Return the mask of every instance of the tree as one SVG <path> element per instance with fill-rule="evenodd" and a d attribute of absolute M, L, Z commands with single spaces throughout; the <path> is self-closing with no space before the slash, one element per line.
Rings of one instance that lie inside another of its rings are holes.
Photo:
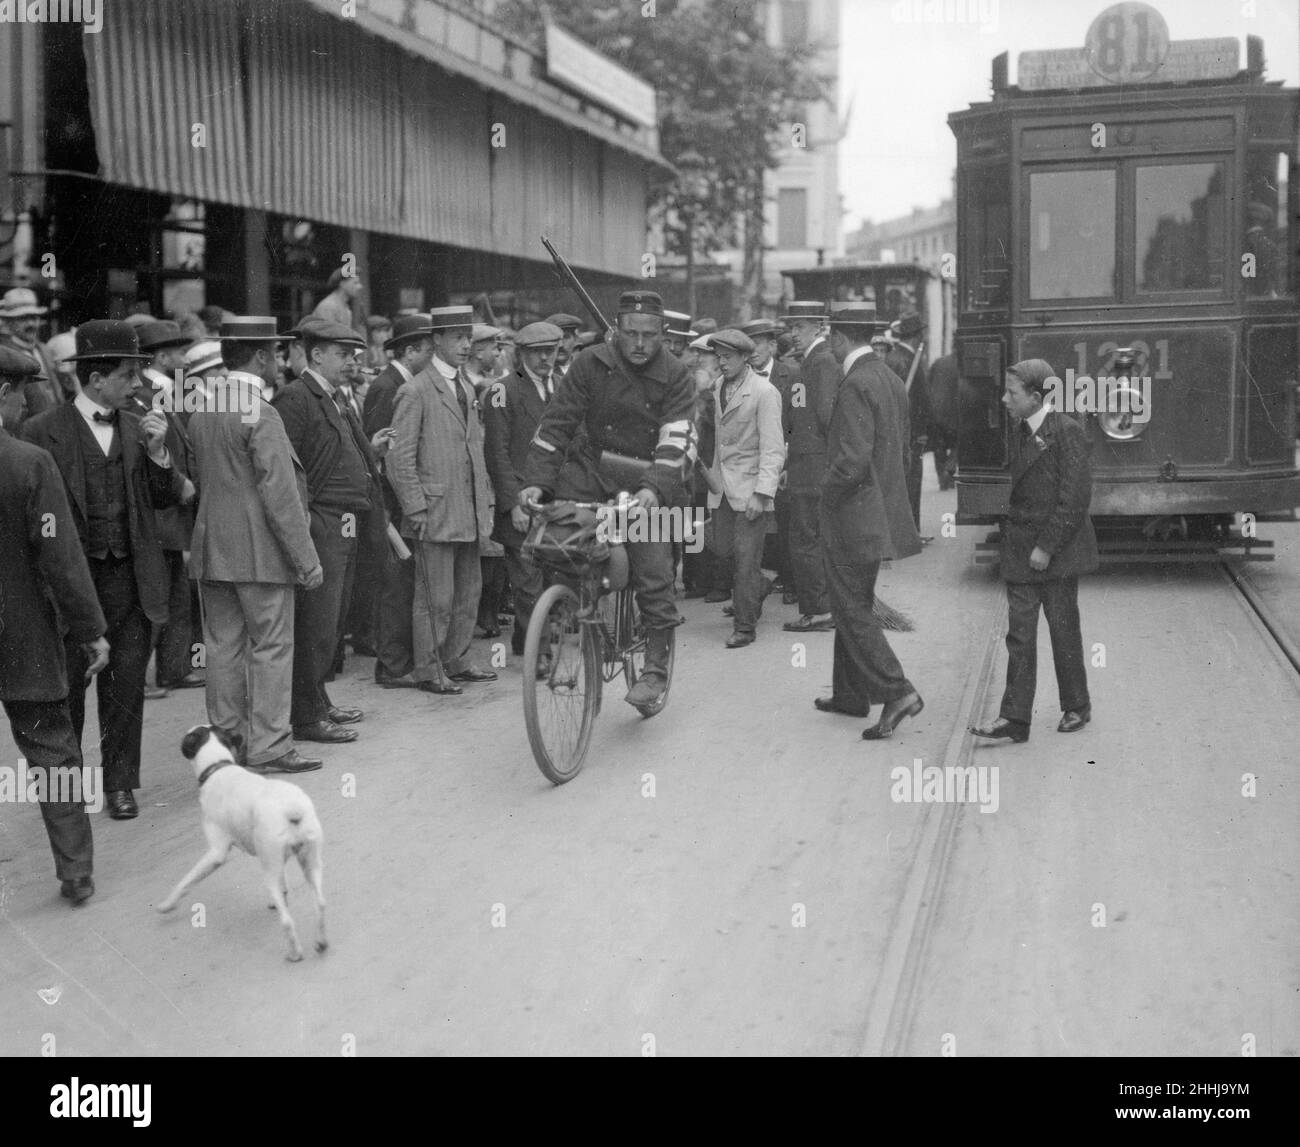
<path fill-rule="evenodd" d="M 770 46 L 755 12 L 759 5 L 724 0 L 626 0 L 622 4 L 605 0 L 506 0 L 494 14 L 510 31 L 534 43 L 544 35 L 544 8 L 558 25 L 650 83 L 656 89 L 661 151 L 671 162 L 691 147 L 705 157 L 712 195 L 696 212 L 696 251 L 706 252 L 730 245 L 741 246 L 744 254 L 742 277 L 747 299 L 760 294 L 764 204 L 763 173 L 778 166 L 778 149 L 789 142 L 789 125 L 804 104 L 827 97 L 826 81 L 815 70 L 816 45 Z M 669 252 L 682 256 L 687 239 L 676 185 L 656 185 L 647 210 L 662 215 Z"/>

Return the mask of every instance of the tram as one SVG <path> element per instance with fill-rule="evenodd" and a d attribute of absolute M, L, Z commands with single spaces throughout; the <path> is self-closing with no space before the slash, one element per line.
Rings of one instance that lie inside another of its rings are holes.
<path fill-rule="evenodd" d="M 948 117 L 958 146 L 957 358 L 960 376 L 958 523 L 992 523 L 1005 511 L 1009 496 L 1008 419 L 1000 402 L 1006 366 L 1029 357 L 1046 359 L 1059 377 L 1053 405 L 1083 421 L 1092 441 L 1093 517 L 1142 525 L 1148 537 L 1230 539 L 1232 521 L 1292 520 L 1300 499 L 1295 423 L 1297 368 L 1296 149 L 1300 103 L 1296 90 L 1265 79 L 1263 43 L 1248 36 L 1244 69 L 1236 39 L 1170 41 L 1161 15 L 1147 4 L 1121 3 L 1093 21 L 1082 48 L 1020 54 L 1016 86 L 1008 85 L 1006 52 L 993 61 L 993 98 Z"/>
<path fill-rule="evenodd" d="M 910 312 L 919 313 L 926 325 L 927 357 L 931 359 L 951 352 L 954 329 L 953 281 L 919 264 L 880 262 L 863 262 L 825 265 L 782 272 L 789 283 L 788 298 L 831 301 L 862 301 L 874 304 L 879 321 L 891 322 Z"/>

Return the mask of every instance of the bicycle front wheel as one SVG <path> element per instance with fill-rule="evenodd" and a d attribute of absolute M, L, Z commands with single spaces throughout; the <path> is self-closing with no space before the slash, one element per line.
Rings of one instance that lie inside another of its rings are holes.
<path fill-rule="evenodd" d="M 568 782 L 581 770 L 588 749 L 599 701 L 601 674 L 591 633 L 579 618 L 579 598 L 567 585 L 555 584 L 545 590 L 534 607 L 527 632 L 522 670 L 525 723 L 532 751 L 541 773 L 556 786 Z"/>

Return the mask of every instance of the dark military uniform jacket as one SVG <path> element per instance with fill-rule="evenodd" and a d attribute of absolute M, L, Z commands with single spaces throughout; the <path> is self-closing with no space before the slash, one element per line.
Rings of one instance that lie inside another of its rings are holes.
<path fill-rule="evenodd" d="M 639 484 L 654 491 L 661 505 L 669 505 L 678 493 L 685 467 L 693 466 L 695 455 L 694 390 L 686 367 L 663 347 L 638 371 L 611 344 L 598 344 L 580 353 L 560 384 L 534 436 L 524 475 L 524 486 L 536 486 L 555 497 L 583 500 L 607 499 L 617 493 L 617 484 L 599 472 L 599 458 L 602 450 L 652 463 Z"/>
<path fill-rule="evenodd" d="M 1091 493 L 1090 444 L 1083 428 L 1074 418 L 1050 410 L 1036 435 L 1027 433 L 1028 423 L 1014 424 L 1010 434 L 1011 491 L 1009 508 L 1002 530 L 1001 567 L 1002 577 L 1008 582 L 1039 582 L 1075 576 L 1094 570 L 1098 564 L 1097 542 L 1089 514 Z M 1035 546 L 1053 555 L 1046 570 L 1036 571 L 1029 566 L 1029 558 Z"/>

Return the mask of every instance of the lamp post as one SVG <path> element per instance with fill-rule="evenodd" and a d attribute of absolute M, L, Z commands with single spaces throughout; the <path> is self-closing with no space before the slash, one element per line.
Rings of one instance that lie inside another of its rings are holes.
<path fill-rule="evenodd" d="M 694 264 L 695 222 L 697 209 L 706 199 L 709 188 L 704 158 L 692 147 L 677 158 L 676 165 L 680 173 L 679 186 L 679 198 L 684 209 L 686 225 L 686 259 L 687 311 L 694 318 L 696 311 L 696 298 Z"/>

